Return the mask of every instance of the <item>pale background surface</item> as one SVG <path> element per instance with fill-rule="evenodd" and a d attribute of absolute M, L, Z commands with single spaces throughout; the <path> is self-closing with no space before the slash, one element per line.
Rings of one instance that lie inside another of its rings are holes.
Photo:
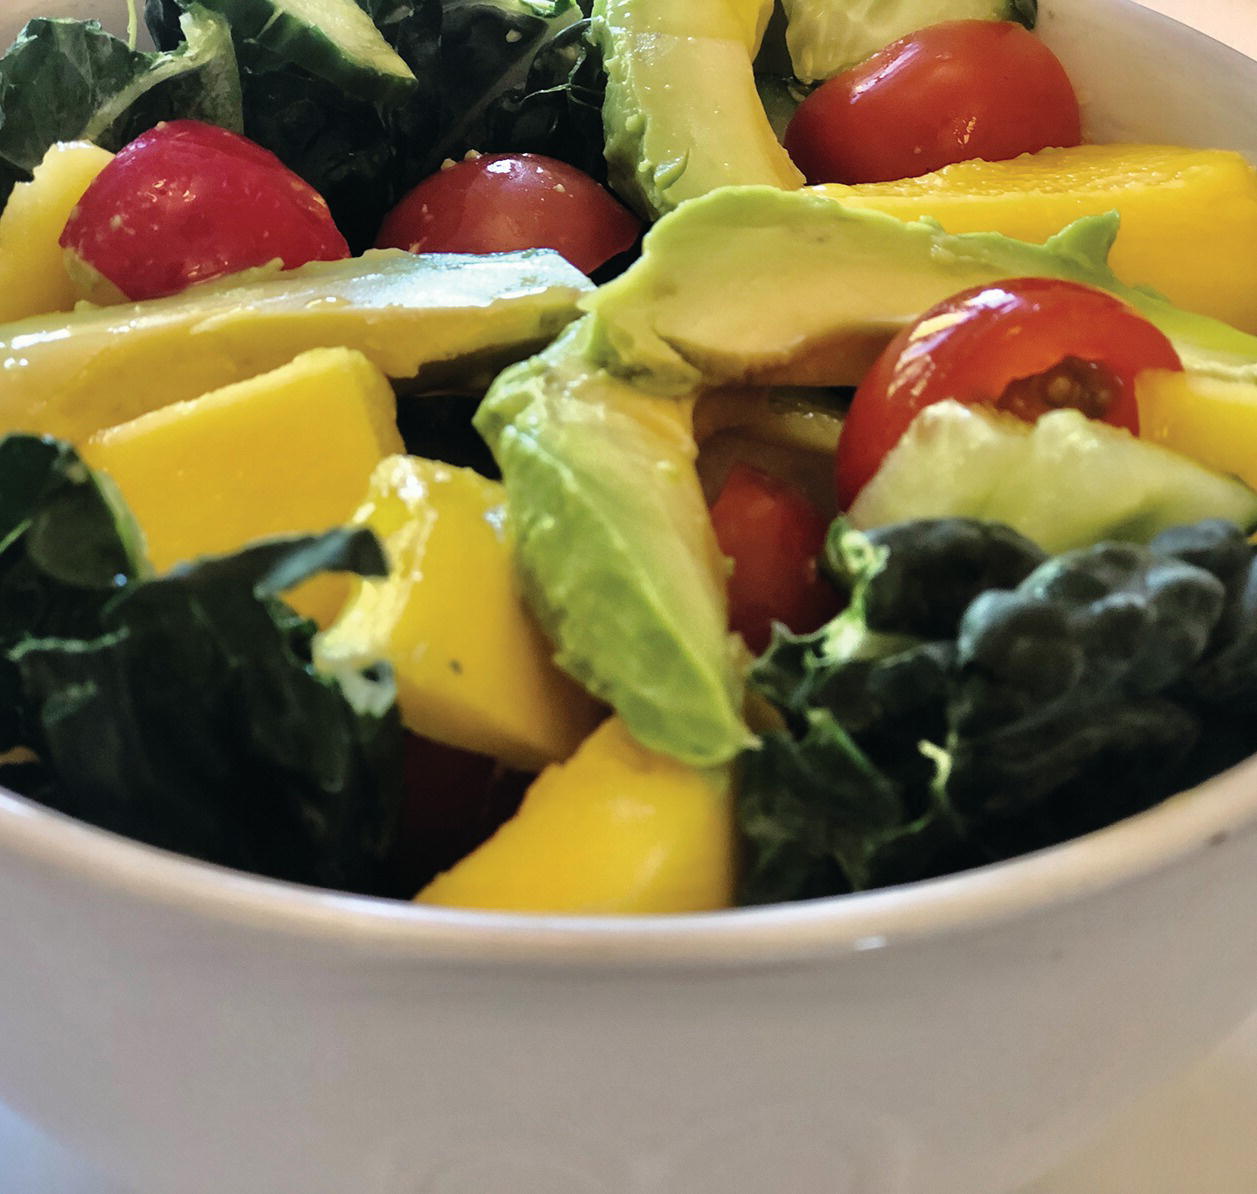
<path fill-rule="evenodd" d="M 1150 1094 L 1105 1129 L 1093 1146 L 1050 1178 L 1027 1188 L 1022 1194 L 1257 1194 L 1257 1015 L 1241 1031 L 1189 1074 Z M 0 1106 L 0 1194 L 164 1194 L 120 1190 Z M 1257 57 L 1257 0 L 1143 0 L 1147 7 L 1178 18 Z M 20 0 L 13 7 L 48 13 L 56 7 L 55 1 Z"/>

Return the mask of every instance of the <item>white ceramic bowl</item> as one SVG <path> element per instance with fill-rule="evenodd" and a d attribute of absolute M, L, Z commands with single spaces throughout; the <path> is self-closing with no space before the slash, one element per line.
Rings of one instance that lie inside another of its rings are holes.
<path fill-rule="evenodd" d="M 0 1100 L 146 1194 L 939 1194 L 992 1194 L 1035 1177 L 1139 1089 L 1197 1056 L 1257 1006 L 1257 763 L 1250 763 L 1148 813 L 1071 844 L 960 876 L 861 896 L 724 914 L 652 920 L 559 920 L 450 912 L 341 896 L 258 880 L 147 849 L 0 794 Z M 1079 79 L 1093 133 L 1237 146 L 1257 157 L 1257 64 L 1122 0 L 1042 0 L 1042 31 Z"/>

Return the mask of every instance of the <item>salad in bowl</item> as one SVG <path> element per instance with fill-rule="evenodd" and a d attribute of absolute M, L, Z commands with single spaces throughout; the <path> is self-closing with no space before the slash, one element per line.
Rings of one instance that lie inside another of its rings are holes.
<path fill-rule="evenodd" d="M 0 1097 L 140 1189 L 681 1194 L 797 1188 L 892 1194 L 1007 1189 L 1042 1169 L 1130 1094 L 1199 1051 L 1250 1009 L 1257 965 L 1248 911 L 1257 841 L 1253 733 L 1257 193 L 1251 61 L 1123 0 L 876 3 L 426 0 L 403 4 L 151 0 L 148 49 L 79 18 L 34 19 L 1 59 L 0 656 L 2 934 Z"/>
<path fill-rule="evenodd" d="M 1251 604 L 1257 301 L 1246 264 L 1257 247 L 1257 170 L 1234 150 L 1084 142 L 1080 103 L 1062 62 L 1034 32 L 1036 5 L 995 0 L 882 13 L 876 6 L 754 2 L 454 5 L 152 3 L 144 16 L 159 50 L 140 51 L 88 21 L 33 20 L 3 58 L 11 286 L 0 404 L 6 438 L 6 779 L 14 789 L 95 824 L 208 860 L 303 883 L 459 905 L 562 912 L 684 912 L 847 892 L 949 873 L 1064 840 L 1146 807 L 1253 753 L 1257 618 Z"/>

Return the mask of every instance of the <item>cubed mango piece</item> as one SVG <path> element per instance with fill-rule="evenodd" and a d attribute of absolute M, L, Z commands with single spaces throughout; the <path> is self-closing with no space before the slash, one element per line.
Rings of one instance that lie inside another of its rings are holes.
<path fill-rule="evenodd" d="M 384 543 L 391 565 L 388 579 L 360 581 L 340 618 L 315 644 L 319 665 L 332 669 L 383 658 L 393 666 L 403 723 L 414 732 L 450 745 L 497 757 L 530 772 L 569 755 L 597 721 L 602 709 L 552 662 L 552 648 L 526 609 L 515 570 L 502 486 L 470 470 L 415 457 L 396 456 L 379 464 L 355 521 L 372 528 Z"/>
<path fill-rule="evenodd" d="M 651 914 L 695 912 L 727 907 L 734 897 L 735 835 L 728 768 L 705 773 L 637 744 L 618 717 L 605 721 L 567 763 L 550 767 L 530 786 L 517 813 L 476 849 L 431 882 L 415 898 L 421 903 L 488 910 L 575 914 Z"/>
<path fill-rule="evenodd" d="M 821 186 L 815 189 L 849 206 L 876 209 L 906 220 L 931 217 L 952 233 L 993 231 L 1038 244 L 1078 217 L 1117 210 L 1122 222 L 1109 261 L 1115 273 L 1127 284 L 1152 286 L 1181 307 L 1213 316 L 1257 334 L 1257 291 L 1252 264 L 1257 261 L 1257 170 L 1237 152 L 1151 145 L 1088 145 L 1046 150 L 1001 162 L 965 161 L 919 177 L 883 183 Z"/>
<path fill-rule="evenodd" d="M 34 171 L 32 181 L 15 185 L 0 217 L 0 323 L 72 308 L 79 297 L 64 264 L 59 238 L 70 213 L 97 174 L 114 155 L 88 142 L 54 143 Z"/>
<path fill-rule="evenodd" d="M 159 571 L 195 557 L 233 551 L 258 538 L 286 533 L 317 532 L 348 523 L 358 506 L 372 472 L 381 459 L 402 450 L 392 387 L 383 373 L 355 349 L 315 349 L 270 372 L 149 413 L 92 436 L 81 448 L 85 461 L 112 476 L 144 531 L 150 558 Z M 348 579 L 336 575 L 315 578 L 289 594 L 294 607 L 324 626 L 332 620 L 348 592 Z"/>
<path fill-rule="evenodd" d="M 1257 383 L 1213 378 L 1178 371 L 1150 370 L 1140 374 L 1136 384 L 1141 437 L 1157 442 L 1220 472 L 1235 475 L 1252 487 L 1257 489 Z"/>

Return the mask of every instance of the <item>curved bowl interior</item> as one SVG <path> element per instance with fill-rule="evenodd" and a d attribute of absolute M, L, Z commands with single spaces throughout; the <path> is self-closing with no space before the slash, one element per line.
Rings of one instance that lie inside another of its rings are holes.
<path fill-rule="evenodd" d="M 0 792 L 0 948 L 9 978 L 0 987 L 0 1098 L 145 1190 L 405 1194 L 759 1194 L 784 1180 L 790 1188 L 881 1194 L 992 1192 L 1037 1173 L 1123 1099 L 1226 1032 L 1257 1001 L 1257 947 L 1247 920 L 1257 869 L 1257 759 L 1192 791 L 1089 837 L 1006 863 L 903 888 L 785 906 L 666 918 L 561 918 L 446 911 L 277 884 L 139 846 Z M 1042 31 L 1078 80 L 1093 135 L 1230 146 L 1257 158 L 1257 63 L 1124 0 L 1042 0 Z"/>

